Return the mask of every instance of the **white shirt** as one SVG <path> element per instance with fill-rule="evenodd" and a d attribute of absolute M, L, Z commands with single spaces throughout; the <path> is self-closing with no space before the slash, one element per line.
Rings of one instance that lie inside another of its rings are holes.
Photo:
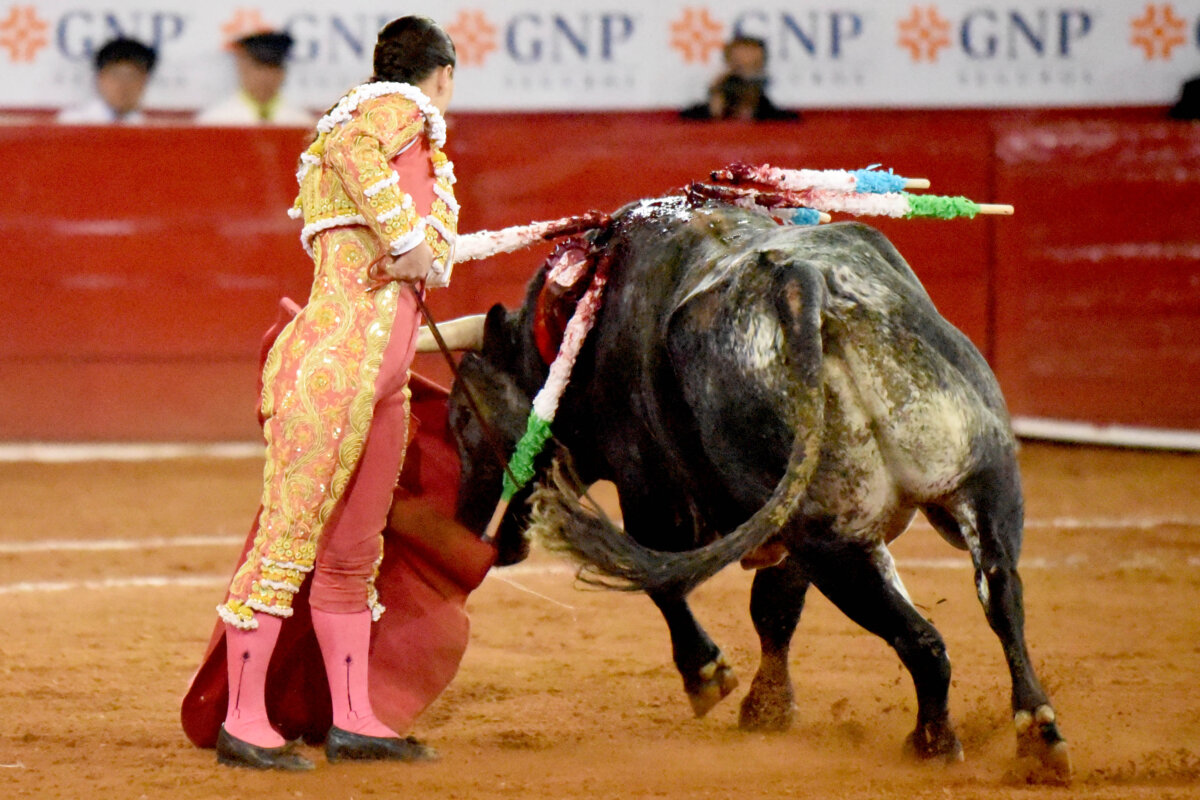
<path fill-rule="evenodd" d="M 288 105 L 278 97 L 270 109 L 271 115 L 269 119 L 264 120 L 260 118 L 258 105 L 241 90 L 219 103 L 202 110 L 196 117 L 195 122 L 200 125 L 223 126 L 279 126 L 312 127 L 316 121 L 316 116 L 304 110 Z"/>
<path fill-rule="evenodd" d="M 144 114 L 139 110 L 131 112 L 123 117 L 119 117 L 101 98 L 97 97 L 82 105 L 64 109 L 56 117 L 57 122 L 64 124 L 89 125 L 109 125 L 113 124 L 134 125 L 140 125 L 146 122 Z"/>

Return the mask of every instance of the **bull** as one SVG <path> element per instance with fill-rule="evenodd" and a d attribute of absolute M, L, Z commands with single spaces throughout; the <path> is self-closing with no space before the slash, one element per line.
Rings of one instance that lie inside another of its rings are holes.
<path fill-rule="evenodd" d="M 941 635 L 913 605 L 887 548 L 920 510 L 946 542 L 971 554 L 977 596 L 1008 661 L 1018 756 L 1031 757 L 1059 781 L 1071 775 L 1068 748 L 1027 651 L 1019 560 L 1024 514 L 1016 445 L 998 383 L 977 348 L 939 314 L 913 271 L 883 234 L 858 222 L 809 227 L 783 225 L 761 213 L 718 202 L 674 196 L 632 203 L 579 241 L 608 269 L 605 300 L 560 404 L 554 427 L 556 443 L 569 454 L 575 478 L 543 462 L 531 513 L 519 494 L 500 528 L 501 549 L 520 555 L 531 526 L 609 585 L 646 591 L 665 617 L 683 686 L 698 717 L 731 692 L 738 680 L 717 646 L 694 618 L 686 600 L 689 591 L 735 559 L 756 567 L 749 611 L 761 644 L 760 664 L 740 708 L 739 723 L 746 730 L 784 730 L 792 724 L 794 698 L 787 654 L 810 586 L 814 585 L 848 617 L 892 646 L 912 677 L 919 708 L 905 749 L 923 759 L 959 760 L 964 756 L 947 708 L 951 669 Z M 482 532 L 500 492 L 502 461 L 488 435 L 511 449 L 523 431 L 532 398 L 547 377 L 544 339 L 545 268 L 515 311 L 495 305 L 481 322 L 480 350 L 464 355 L 450 401 L 450 422 L 462 460 L 459 517 L 466 526 Z M 575 487 L 603 479 L 616 484 L 624 530 L 585 508 Z"/>

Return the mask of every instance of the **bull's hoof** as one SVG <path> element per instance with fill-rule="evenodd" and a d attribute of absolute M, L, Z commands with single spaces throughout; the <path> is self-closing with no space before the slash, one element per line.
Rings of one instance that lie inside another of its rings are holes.
<path fill-rule="evenodd" d="M 790 681 L 768 681 L 756 676 L 749 692 L 741 703 L 739 717 L 739 728 L 745 731 L 762 732 L 781 732 L 789 730 L 793 724 L 795 711 L 794 698 Z"/>
<path fill-rule="evenodd" d="M 716 659 L 703 666 L 699 671 L 699 681 L 688 689 L 688 697 L 696 718 L 702 718 L 718 703 L 733 691 L 739 683 L 738 679 L 732 668 L 725 660 L 724 655 L 718 655 Z"/>
<path fill-rule="evenodd" d="M 1033 713 L 1023 710 L 1015 713 L 1014 721 L 1017 737 L 1017 764 L 1011 772 L 1011 777 L 1021 782 L 1032 783 L 1069 784 L 1073 775 L 1068 744 L 1057 728 L 1056 714 L 1050 705 L 1041 705 Z"/>
<path fill-rule="evenodd" d="M 905 752 L 911 757 L 921 760 L 939 759 L 948 764 L 956 764 L 965 760 L 962 746 L 948 721 L 920 724 L 905 740 Z"/>

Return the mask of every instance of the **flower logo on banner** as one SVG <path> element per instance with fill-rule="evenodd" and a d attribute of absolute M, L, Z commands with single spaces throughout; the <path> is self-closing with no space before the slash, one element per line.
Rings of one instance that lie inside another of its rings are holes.
<path fill-rule="evenodd" d="M 45 33 L 50 26 L 38 17 L 33 6 L 13 6 L 4 20 L 0 22 L 0 47 L 7 49 L 9 53 L 9 60 L 13 62 L 32 62 L 39 50 L 49 43 Z"/>
<path fill-rule="evenodd" d="M 1148 4 L 1142 17 L 1132 20 L 1131 25 L 1133 32 L 1131 43 L 1142 48 L 1148 61 L 1157 58 L 1169 60 L 1175 47 L 1183 45 L 1186 41 L 1184 33 L 1186 21 L 1175 15 L 1173 7 L 1170 3 L 1156 5 Z"/>
<path fill-rule="evenodd" d="M 496 37 L 497 29 L 480 10 L 461 10 L 455 20 L 444 28 L 453 41 L 456 49 L 458 63 L 464 66 L 482 66 L 491 52 L 497 49 Z"/>
<path fill-rule="evenodd" d="M 909 49 L 912 62 L 927 61 L 931 63 L 937 60 L 940 50 L 951 45 L 949 33 L 951 26 L 950 21 L 942 17 L 935 6 L 931 5 L 926 7 L 913 6 L 909 17 L 900 21 L 898 25 L 899 31 L 898 44 Z"/>
<path fill-rule="evenodd" d="M 232 18 L 219 27 L 226 47 L 231 47 L 232 43 L 245 36 L 272 31 L 277 29 L 263 18 L 259 10 L 255 9 L 237 8 Z"/>
<path fill-rule="evenodd" d="M 671 23 L 671 47 L 680 52 L 686 63 L 707 63 L 713 52 L 721 50 L 724 45 L 724 25 L 713 19 L 707 8 L 686 7 L 682 19 Z"/>

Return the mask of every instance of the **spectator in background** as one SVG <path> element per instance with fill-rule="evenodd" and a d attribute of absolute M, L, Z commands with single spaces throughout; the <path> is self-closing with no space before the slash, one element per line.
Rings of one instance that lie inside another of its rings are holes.
<path fill-rule="evenodd" d="M 1168 111 L 1168 117 L 1179 120 L 1200 120 L 1200 75 L 1196 75 L 1182 84 L 1178 100 Z"/>
<path fill-rule="evenodd" d="M 711 84 L 707 102 L 683 110 L 680 115 L 687 119 L 796 120 L 801 116 L 796 112 L 781 109 L 774 105 L 764 92 L 768 81 L 766 73 L 767 49 L 763 39 L 739 35 L 726 43 L 723 51 L 726 70 Z"/>
<path fill-rule="evenodd" d="M 238 91 L 223 101 L 200 112 L 195 121 L 202 125 L 258 126 L 270 125 L 308 127 L 316 121 L 313 114 L 285 103 L 280 92 L 286 76 L 285 64 L 293 44 L 291 35 L 283 31 L 254 33 L 238 40 L 232 45 L 239 85 Z"/>
<path fill-rule="evenodd" d="M 63 110 L 57 118 L 60 123 L 101 125 L 114 124 L 141 124 L 146 122 L 140 106 L 148 81 L 157 61 L 156 51 L 137 40 L 121 37 L 108 42 L 96 52 L 94 59 L 96 97 L 82 105 Z"/>

